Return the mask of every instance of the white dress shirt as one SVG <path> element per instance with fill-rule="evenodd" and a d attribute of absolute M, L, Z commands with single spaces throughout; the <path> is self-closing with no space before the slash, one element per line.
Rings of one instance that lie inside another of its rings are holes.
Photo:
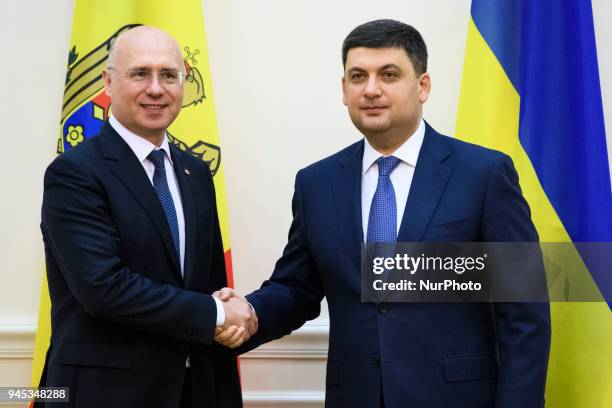
<path fill-rule="evenodd" d="M 397 215 L 396 235 L 399 232 L 405 209 L 408 196 L 420 150 L 423 142 L 425 131 L 425 125 L 423 120 L 421 119 L 419 126 L 413 135 L 410 136 L 401 146 L 394 151 L 391 155 L 396 157 L 401 160 L 398 165 L 390 174 L 390 178 L 395 192 Z M 365 138 L 362 168 L 361 192 L 362 224 L 364 241 L 367 239 L 367 234 L 368 222 L 371 204 L 378 184 L 378 165 L 375 161 L 384 155 L 374 149 L 369 142 Z"/>
<path fill-rule="evenodd" d="M 111 114 L 109 118 L 109 123 L 119 135 L 128 145 L 135 155 L 143 167 L 152 185 L 155 168 L 154 163 L 147 159 L 152 150 L 162 150 L 165 152 L 164 159 L 165 168 L 168 185 L 173 201 L 175 207 L 179 231 L 179 249 L 180 257 L 179 262 L 181 270 L 181 274 L 184 274 L 185 240 L 185 220 L 177 177 L 174 171 L 167 135 L 164 139 L 160 147 L 155 145 L 144 138 L 137 135 L 126 128 Z M 225 320 L 225 315 L 223 307 L 220 300 L 213 297 L 217 307 L 217 325 L 222 325 Z"/>

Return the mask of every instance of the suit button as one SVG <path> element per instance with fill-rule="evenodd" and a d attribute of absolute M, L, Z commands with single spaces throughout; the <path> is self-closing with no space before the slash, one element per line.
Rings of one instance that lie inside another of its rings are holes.
<path fill-rule="evenodd" d="M 382 314 L 387 314 L 388 312 L 388 310 L 384 304 L 380 304 L 378 308 L 379 313 Z"/>
<path fill-rule="evenodd" d="M 375 367 L 379 367 L 380 365 L 380 358 L 378 357 L 374 357 L 373 359 L 373 363 Z"/>

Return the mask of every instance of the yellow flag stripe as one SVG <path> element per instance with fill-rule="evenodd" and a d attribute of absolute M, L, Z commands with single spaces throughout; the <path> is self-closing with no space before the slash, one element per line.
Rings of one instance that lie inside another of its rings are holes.
<path fill-rule="evenodd" d="M 32 386 L 35 387 L 39 384 L 44 366 L 46 354 L 49 345 L 49 341 L 51 333 L 50 319 L 51 309 L 51 305 L 49 300 L 48 289 L 45 272 L 43 272 L 42 286 L 41 290 L 38 315 L 38 325 L 35 339 L 34 350 L 34 356 L 32 370 Z"/>
<path fill-rule="evenodd" d="M 572 242 L 568 234 L 542 188 L 534 169 L 518 138 L 520 98 L 494 55 L 480 34 L 474 23 L 470 18 L 455 135 L 460 139 L 502 151 L 512 157 L 519 175 L 521 187 L 532 211 L 532 218 L 543 242 Z M 547 405 L 554 407 L 612 407 L 612 365 L 604 362 L 612 362 L 612 353 L 608 343 L 612 335 L 612 322 L 606 302 L 580 303 L 553 303 L 551 304 L 552 322 L 552 343 L 546 397 Z M 598 291 L 581 261 L 581 279 L 592 284 L 591 290 Z"/>

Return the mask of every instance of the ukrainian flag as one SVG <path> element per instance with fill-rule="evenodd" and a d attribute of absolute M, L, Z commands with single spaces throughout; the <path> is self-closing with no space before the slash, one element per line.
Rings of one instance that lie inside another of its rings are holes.
<path fill-rule="evenodd" d="M 587 0 L 472 0 L 456 130 L 457 138 L 502 151 L 512 157 L 519 173 L 521 187 L 532 209 L 532 216 L 542 242 L 612 242 L 612 197 L 591 2 Z M 602 300 L 612 300 L 612 266 L 599 264 L 582 253 L 581 258 L 587 278 L 601 295 L 599 302 L 570 303 L 552 302 L 552 343 L 545 404 L 553 408 L 572 407 L 612 407 L 612 315 L 609 304 Z"/>
<path fill-rule="evenodd" d="M 214 104 L 203 19 L 201 0 L 75 0 L 72 28 L 60 123 L 60 133 L 57 143 L 57 154 L 73 148 L 97 133 L 112 110 L 110 100 L 103 91 L 102 71 L 106 66 L 111 43 L 120 33 L 142 24 L 155 26 L 171 34 L 179 43 L 183 52 L 186 75 L 183 109 L 177 119 L 168 130 L 169 141 L 184 150 L 207 163 L 213 173 L 228 276 L 228 284 L 233 287 L 227 206 L 225 197 L 224 178 Z M 50 303 L 46 280 L 43 280 L 33 367 L 33 385 L 38 387 L 50 338 Z"/>

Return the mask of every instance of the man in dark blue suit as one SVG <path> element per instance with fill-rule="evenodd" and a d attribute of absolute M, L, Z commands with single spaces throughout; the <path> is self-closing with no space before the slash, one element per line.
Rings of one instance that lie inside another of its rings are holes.
<path fill-rule="evenodd" d="M 107 70 L 103 74 L 106 92 L 111 97 L 113 114 L 98 135 L 54 160 L 45 173 L 41 228 L 44 237 L 47 272 L 52 308 L 52 334 L 43 381 L 44 385 L 69 387 L 71 407 L 83 408 L 160 407 L 242 407 L 235 354 L 213 342 L 216 326 L 233 325 L 223 340 L 229 344 L 255 329 L 251 310 L 245 302 L 220 302 L 209 294 L 227 284 L 212 174 L 206 164 L 169 144 L 165 131 L 181 110 L 185 72 L 180 47 L 169 35 L 155 28 L 141 26 L 118 36 L 110 53 Z"/>
<path fill-rule="evenodd" d="M 364 242 L 388 241 L 409 242 L 492 242 L 539 241 L 527 205 L 520 191 L 517 174 L 510 159 L 504 154 L 440 135 L 422 120 L 422 106 L 428 98 L 432 82 L 427 71 L 427 51 L 421 35 L 412 27 L 393 20 L 377 20 L 354 28 L 343 43 L 343 101 L 354 124 L 366 138 L 297 173 L 293 203 L 293 218 L 288 242 L 271 278 L 247 298 L 259 317 L 259 332 L 239 350 L 244 351 L 287 334 L 320 314 L 320 302 L 325 295 L 329 306 L 330 331 L 326 381 L 326 408 L 404 408 L 409 407 L 522 408 L 543 406 L 550 338 L 549 304 L 543 303 L 361 303 L 360 250 Z M 222 290 L 222 299 L 236 295 L 230 290 Z"/>

